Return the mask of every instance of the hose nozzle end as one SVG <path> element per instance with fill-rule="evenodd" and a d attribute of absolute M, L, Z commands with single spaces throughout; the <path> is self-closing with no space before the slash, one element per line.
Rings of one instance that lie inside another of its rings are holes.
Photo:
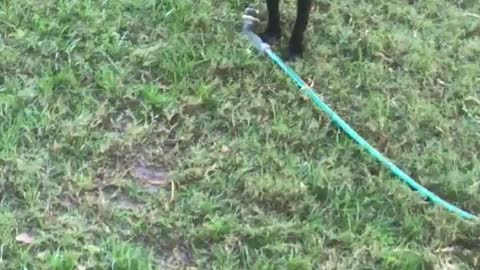
<path fill-rule="evenodd" d="M 255 33 L 255 29 L 258 22 L 260 21 L 257 16 L 258 16 L 258 12 L 255 8 L 247 7 L 242 17 L 243 19 L 243 24 L 242 31 L 246 36 L 259 51 L 263 54 L 268 50 L 270 49 L 270 46 L 266 43 L 263 42 L 261 38 L 257 35 Z"/>
<path fill-rule="evenodd" d="M 258 11 L 255 9 L 251 7 L 247 7 L 244 12 L 244 15 L 242 16 L 243 20 L 243 31 L 254 32 L 255 30 L 256 24 L 260 21 L 258 18 Z"/>

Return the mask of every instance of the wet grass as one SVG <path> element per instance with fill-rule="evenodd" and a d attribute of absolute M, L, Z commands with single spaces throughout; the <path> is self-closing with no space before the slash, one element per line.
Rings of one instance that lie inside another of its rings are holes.
<path fill-rule="evenodd" d="M 25 0 L 0 2 L 0 269 L 409 269 L 478 269 L 480 253 L 478 225 L 468 224 L 422 200 L 371 159 L 299 95 L 285 76 L 266 59 L 258 56 L 238 34 L 243 1 L 174 0 L 69 1 Z M 479 214 L 480 142 L 480 5 L 475 1 L 342 1 L 317 2 L 309 25 L 306 58 L 293 66 L 304 79 L 312 82 L 325 101 L 369 141 L 420 182 L 464 209 Z M 284 3 L 285 33 L 294 16 L 294 2 Z"/>

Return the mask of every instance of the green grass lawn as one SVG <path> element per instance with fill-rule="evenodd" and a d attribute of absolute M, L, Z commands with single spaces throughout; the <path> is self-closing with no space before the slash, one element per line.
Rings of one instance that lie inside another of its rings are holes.
<path fill-rule="evenodd" d="M 259 56 L 239 34 L 244 3 L 238 0 L 8 0 L 0 2 L 0 269 L 135 269 L 447 269 L 480 269 L 480 226 L 463 222 L 455 216 L 428 203 L 395 178 L 329 122 L 325 115 L 303 100 L 289 79 L 267 59 Z M 299 75 L 311 83 L 325 101 L 372 144 L 423 185 L 464 209 L 480 215 L 480 3 L 474 0 L 383 1 L 319 0 L 314 7 L 307 34 L 305 59 L 292 65 Z M 295 0 L 283 3 L 284 33 L 288 34 L 295 15 Z M 258 0 L 263 16 L 265 6 Z"/>

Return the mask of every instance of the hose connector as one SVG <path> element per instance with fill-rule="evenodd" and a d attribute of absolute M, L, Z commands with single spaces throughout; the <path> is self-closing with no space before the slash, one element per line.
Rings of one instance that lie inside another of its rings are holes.
<path fill-rule="evenodd" d="M 261 21 L 258 18 L 258 11 L 255 9 L 251 7 L 247 7 L 245 10 L 243 15 L 242 16 L 243 22 L 243 26 L 242 31 L 245 32 L 255 32 L 256 24 Z"/>
<path fill-rule="evenodd" d="M 249 7 L 248 6 L 245 10 L 244 14 L 242 16 L 243 20 L 243 24 L 242 31 L 257 49 L 263 54 L 267 51 L 266 50 L 270 49 L 270 45 L 264 42 L 263 41 L 255 32 L 256 26 L 258 22 L 261 22 L 258 18 L 258 12 L 256 9 Z"/>

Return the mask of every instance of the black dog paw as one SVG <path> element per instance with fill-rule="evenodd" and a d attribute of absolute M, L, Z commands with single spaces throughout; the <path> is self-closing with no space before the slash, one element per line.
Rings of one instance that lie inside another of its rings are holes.
<path fill-rule="evenodd" d="M 267 30 L 259 35 L 263 42 L 264 42 L 272 46 L 279 42 L 281 38 L 281 34 L 277 32 Z"/>
<path fill-rule="evenodd" d="M 294 62 L 302 58 L 303 54 L 301 50 L 294 50 L 290 48 L 287 53 L 286 58 L 286 62 Z"/>

